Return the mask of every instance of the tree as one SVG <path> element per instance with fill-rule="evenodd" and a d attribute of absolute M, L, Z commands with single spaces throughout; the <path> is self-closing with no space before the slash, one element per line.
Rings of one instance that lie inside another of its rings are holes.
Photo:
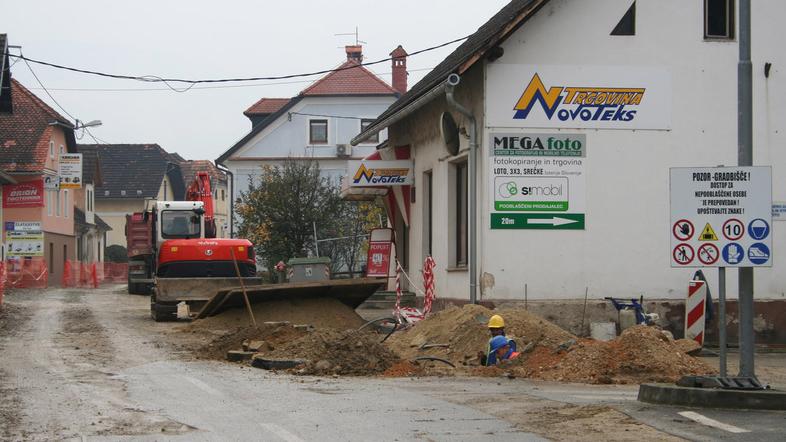
<path fill-rule="evenodd" d="M 308 159 L 288 159 L 280 166 L 263 166 L 258 177 L 249 180 L 249 190 L 241 192 L 237 212 L 241 218 L 238 230 L 239 235 L 253 242 L 259 257 L 271 273 L 276 262 L 315 253 L 314 228 L 316 224 L 317 237 L 321 240 L 318 245 L 319 255 L 330 257 L 333 271 L 358 271 L 367 246 L 367 235 L 370 228 L 377 227 L 383 210 L 375 203 L 345 201 L 340 198 L 338 186 L 328 178 L 321 176 L 318 162 Z"/>

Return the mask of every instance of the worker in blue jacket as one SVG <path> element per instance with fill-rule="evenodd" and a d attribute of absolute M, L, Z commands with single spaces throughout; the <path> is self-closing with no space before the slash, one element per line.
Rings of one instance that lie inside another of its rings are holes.
<path fill-rule="evenodd" d="M 516 351 L 511 343 L 512 341 L 503 336 L 499 335 L 492 338 L 490 342 L 490 347 L 491 351 L 488 356 L 488 361 L 493 359 L 494 363 L 487 363 L 487 365 L 496 365 L 501 362 L 514 359 L 518 357 L 520 353 Z"/>
<path fill-rule="evenodd" d="M 486 366 L 492 366 L 496 364 L 497 359 L 492 347 L 491 343 L 494 338 L 498 336 L 506 337 L 504 319 L 499 315 L 493 315 L 489 320 L 487 326 L 491 335 L 486 352 L 479 354 L 481 365 Z M 507 341 L 514 351 L 516 351 L 516 342 L 512 339 L 507 339 Z"/>

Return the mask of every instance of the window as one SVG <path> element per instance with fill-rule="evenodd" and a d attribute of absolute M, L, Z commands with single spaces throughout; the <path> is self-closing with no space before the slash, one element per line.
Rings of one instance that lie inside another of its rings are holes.
<path fill-rule="evenodd" d="M 455 263 L 456 267 L 462 267 L 467 265 L 468 261 L 468 210 L 467 205 L 468 197 L 468 164 L 465 162 L 455 164 L 455 198 L 456 196 L 455 206 L 456 210 L 455 215 L 456 224 L 455 251 Z"/>
<path fill-rule="evenodd" d="M 635 13 L 636 5 L 635 0 L 612 31 L 610 35 L 615 36 L 631 36 L 635 35 Z"/>
<path fill-rule="evenodd" d="M 179 211 L 165 210 L 161 214 L 162 230 L 162 238 L 178 238 L 199 237 L 201 232 L 200 217 L 193 212 L 183 210 Z"/>
<path fill-rule="evenodd" d="M 63 266 L 65 272 L 65 264 L 68 258 L 68 249 L 66 244 L 64 244 L 63 247 Z"/>
<path fill-rule="evenodd" d="M 56 191 L 56 200 L 55 204 L 56 210 L 56 216 L 58 216 L 58 218 L 61 214 L 61 206 L 60 191 Z"/>
<path fill-rule="evenodd" d="M 223 188 L 221 191 L 221 201 L 225 201 L 225 191 Z"/>
<path fill-rule="evenodd" d="M 46 198 L 47 214 L 48 216 L 52 216 L 53 212 L 53 193 L 50 189 L 45 192 Z"/>
<path fill-rule="evenodd" d="M 423 204 L 422 208 L 423 212 L 423 224 L 424 228 L 423 233 L 423 250 L 425 256 L 433 255 L 433 201 L 433 176 L 432 171 L 424 172 L 423 187 Z"/>
<path fill-rule="evenodd" d="M 328 144 L 328 120 L 309 120 L 309 144 Z"/>
<path fill-rule="evenodd" d="M 54 147 L 54 141 L 50 141 L 49 144 L 49 153 L 50 159 L 54 159 L 54 152 L 55 154 Z"/>
<path fill-rule="evenodd" d="M 63 213 L 65 218 L 69 218 L 69 191 L 64 189 L 63 194 L 64 198 L 63 209 Z"/>
<path fill-rule="evenodd" d="M 725 39 L 729 40 L 734 39 L 734 28 L 735 24 L 734 19 L 735 12 L 734 4 L 734 0 L 704 0 L 704 39 Z"/>
<path fill-rule="evenodd" d="M 65 153 L 65 150 L 63 145 L 60 145 L 59 148 L 59 152 L 61 155 Z"/>
<path fill-rule="evenodd" d="M 48 270 L 50 274 L 54 271 L 54 245 L 51 241 L 49 244 L 49 268 Z"/>
<path fill-rule="evenodd" d="M 361 119 L 361 133 L 367 129 L 375 120 L 373 119 Z M 371 143 L 378 144 L 379 142 L 379 133 L 377 133 L 363 142 L 364 143 Z"/>

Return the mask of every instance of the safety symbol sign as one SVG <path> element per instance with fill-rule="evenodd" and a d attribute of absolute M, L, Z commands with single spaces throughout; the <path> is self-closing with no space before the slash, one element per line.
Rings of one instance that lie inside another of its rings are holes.
<path fill-rule="evenodd" d="M 694 251 L 693 247 L 686 243 L 682 243 L 677 245 L 674 249 L 672 253 L 674 261 L 682 265 L 688 265 L 693 261 L 694 257 Z"/>
<path fill-rule="evenodd" d="M 697 252 L 698 258 L 700 262 L 706 265 L 712 265 L 719 259 L 720 255 L 719 249 L 714 244 L 710 243 L 705 243 L 699 247 Z"/>
<path fill-rule="evenodd" d="M 750 222 L 748 229 L 749 235 L 754 239 L 759 241 L 765 239 L 769 234 L 770 229 L 769 224 L 764 220 L 759 218 Z"/>
<path fill-rule="evenodd" d="M 718 238 L 709 222 L 707 223 L 702 231 L 702 232 L 699 237 L 700 242 L 701 241 L 716 241 L 719 239 Z"/>
<path fill-rule="evenodd" d="M 740 239 L 744 235 L 745 231 L 745 227 L 743 223 L 739 220 L 735 218 L 731 218 L 724 223 L 722 228 L 722 232 L 725 238 L 731 241 L 736 241 Z"/>
<path fill-rule="evenodd" d="M 742 262 L 744 251 L 740 245 L 736 243 L 730 243 L 723 247 L 722 253 L 723 259 L 727 265 L 735 266 Z"/>
<path fill-rule="evenodd" d="M 749 247 L 748 252 L 748 258 L 752 263 L 757 264 L 765 264 L 769 260 L 770 256 L 770 250 L 765 244 L 761 243 L 754 243 Z"/>
<path fill-rule="evenodd" d="M 772 171 L 770 166 L 751 167 L 670 168 L 670 232 L 671 254 L 670 261 L 672 267 L 743 267 L 772 266 L 773 236 L 771 231 L 772 213 Z"/>
<path fill-rule="evenodd" d="M 682 219 L 674 223 L 672 230 L 674 237 L 681 241 L 686 241 L 692 238 L 694 234 L 695 230 L 693 224 L 689 220 Z"/>

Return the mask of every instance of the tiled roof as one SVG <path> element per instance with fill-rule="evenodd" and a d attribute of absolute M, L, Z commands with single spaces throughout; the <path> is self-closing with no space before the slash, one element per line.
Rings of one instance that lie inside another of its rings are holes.
<path fill-rule="evenodd" d="M 179 163 L 183 177 L 185 187 L 187 188 L 189 184 L 193 181 L 196 176 L 197 172 L 205 171 L 209 173 L 212 183 L 216 183 L 221 182 L 225 183 L 227 179 L 226 174 L 218 169 L 210 160 L 190 160 Z"/>
<path fill-rule="evenodd" d="M 288 98 L 262 98 L 255 103 L 242 113 L 247 116 L 254 115 L 262 115 L 271 114 L 277 111 L 287 104 L 291 100 Z"/>
<path fill-rule="evenodd" d="M 170 155 L 157 144 L 118 144 L 104 145 L 86 144 L 77 146 L 80 152 L 96 152 L 102 177 L 102 186 L 96 186 L 96 199 L 130 199 L 157 198 L 160 187 L 165 175 L 170 174 L 170 180 L 178 187 L 173 189 L 176 196 L 180 187 L 182 178 L 175 179 L 172 175 L 172 168 L 180 170 L 171 160 Z"/>
<path fill-rule="evenodd" d="M 96 214 L 94 212 L 94 224 L 86 223 L 86 215 L 84 211 L 74 206 L 74 218 L 75 228 L 79 231 L 83 232 L 87 231 L 90 226 L 95 226 L 101 231 L 108 231 L 113 230 L 107 223 Z"/>
<path fill-rule="evenodd" d="M 353 60 L 348 60 L 335 70 L 327 74 L 302 91 L 300 95 L 307 96 L 330 95 L 397 95 L 397 92 L 390 86 L 370 71 Z"/>
<path fill-rule="evenodd" d="M 82 153 L 83 161 L 82 168 L 83 166 L 82 177 L 83 182 L 88 183 L 92 183 L 98 186 L 102 184 L 102 179 L 100 169 L 100 165 L 98 157 L 98 152 L 94 149 L 81 149 L 81 146 L 78 146 L 79 153 Z"/>
<path fill-rule="evenodd" d="M 542 7 L 549 0 L 512 0 L 483 25 L 440 63 L 376 119 L 364 132 L 372 131 L 379 127 L 379 123 L 401 110 L 444 81 L 452 73 L 462 73 L 477 61 L 482 59 L 483 54 L 488 50 L 499 44 L 507 38 Z"/>
<path fill-rule="evenodd" d="M 11 83 L 13 106 L 13 112 L 9 114 L 4 113 L 0 114 L 0 166 L 6 171 L 12 173 L 41 173 L 48 154 L 48 144 L 54 130 L 53 122 L 62 127 L 65 133 L 69 151 L 74 151 L 73 125 L 64 117 L 59 114 L 18 82 L 12 79 Z"/>

